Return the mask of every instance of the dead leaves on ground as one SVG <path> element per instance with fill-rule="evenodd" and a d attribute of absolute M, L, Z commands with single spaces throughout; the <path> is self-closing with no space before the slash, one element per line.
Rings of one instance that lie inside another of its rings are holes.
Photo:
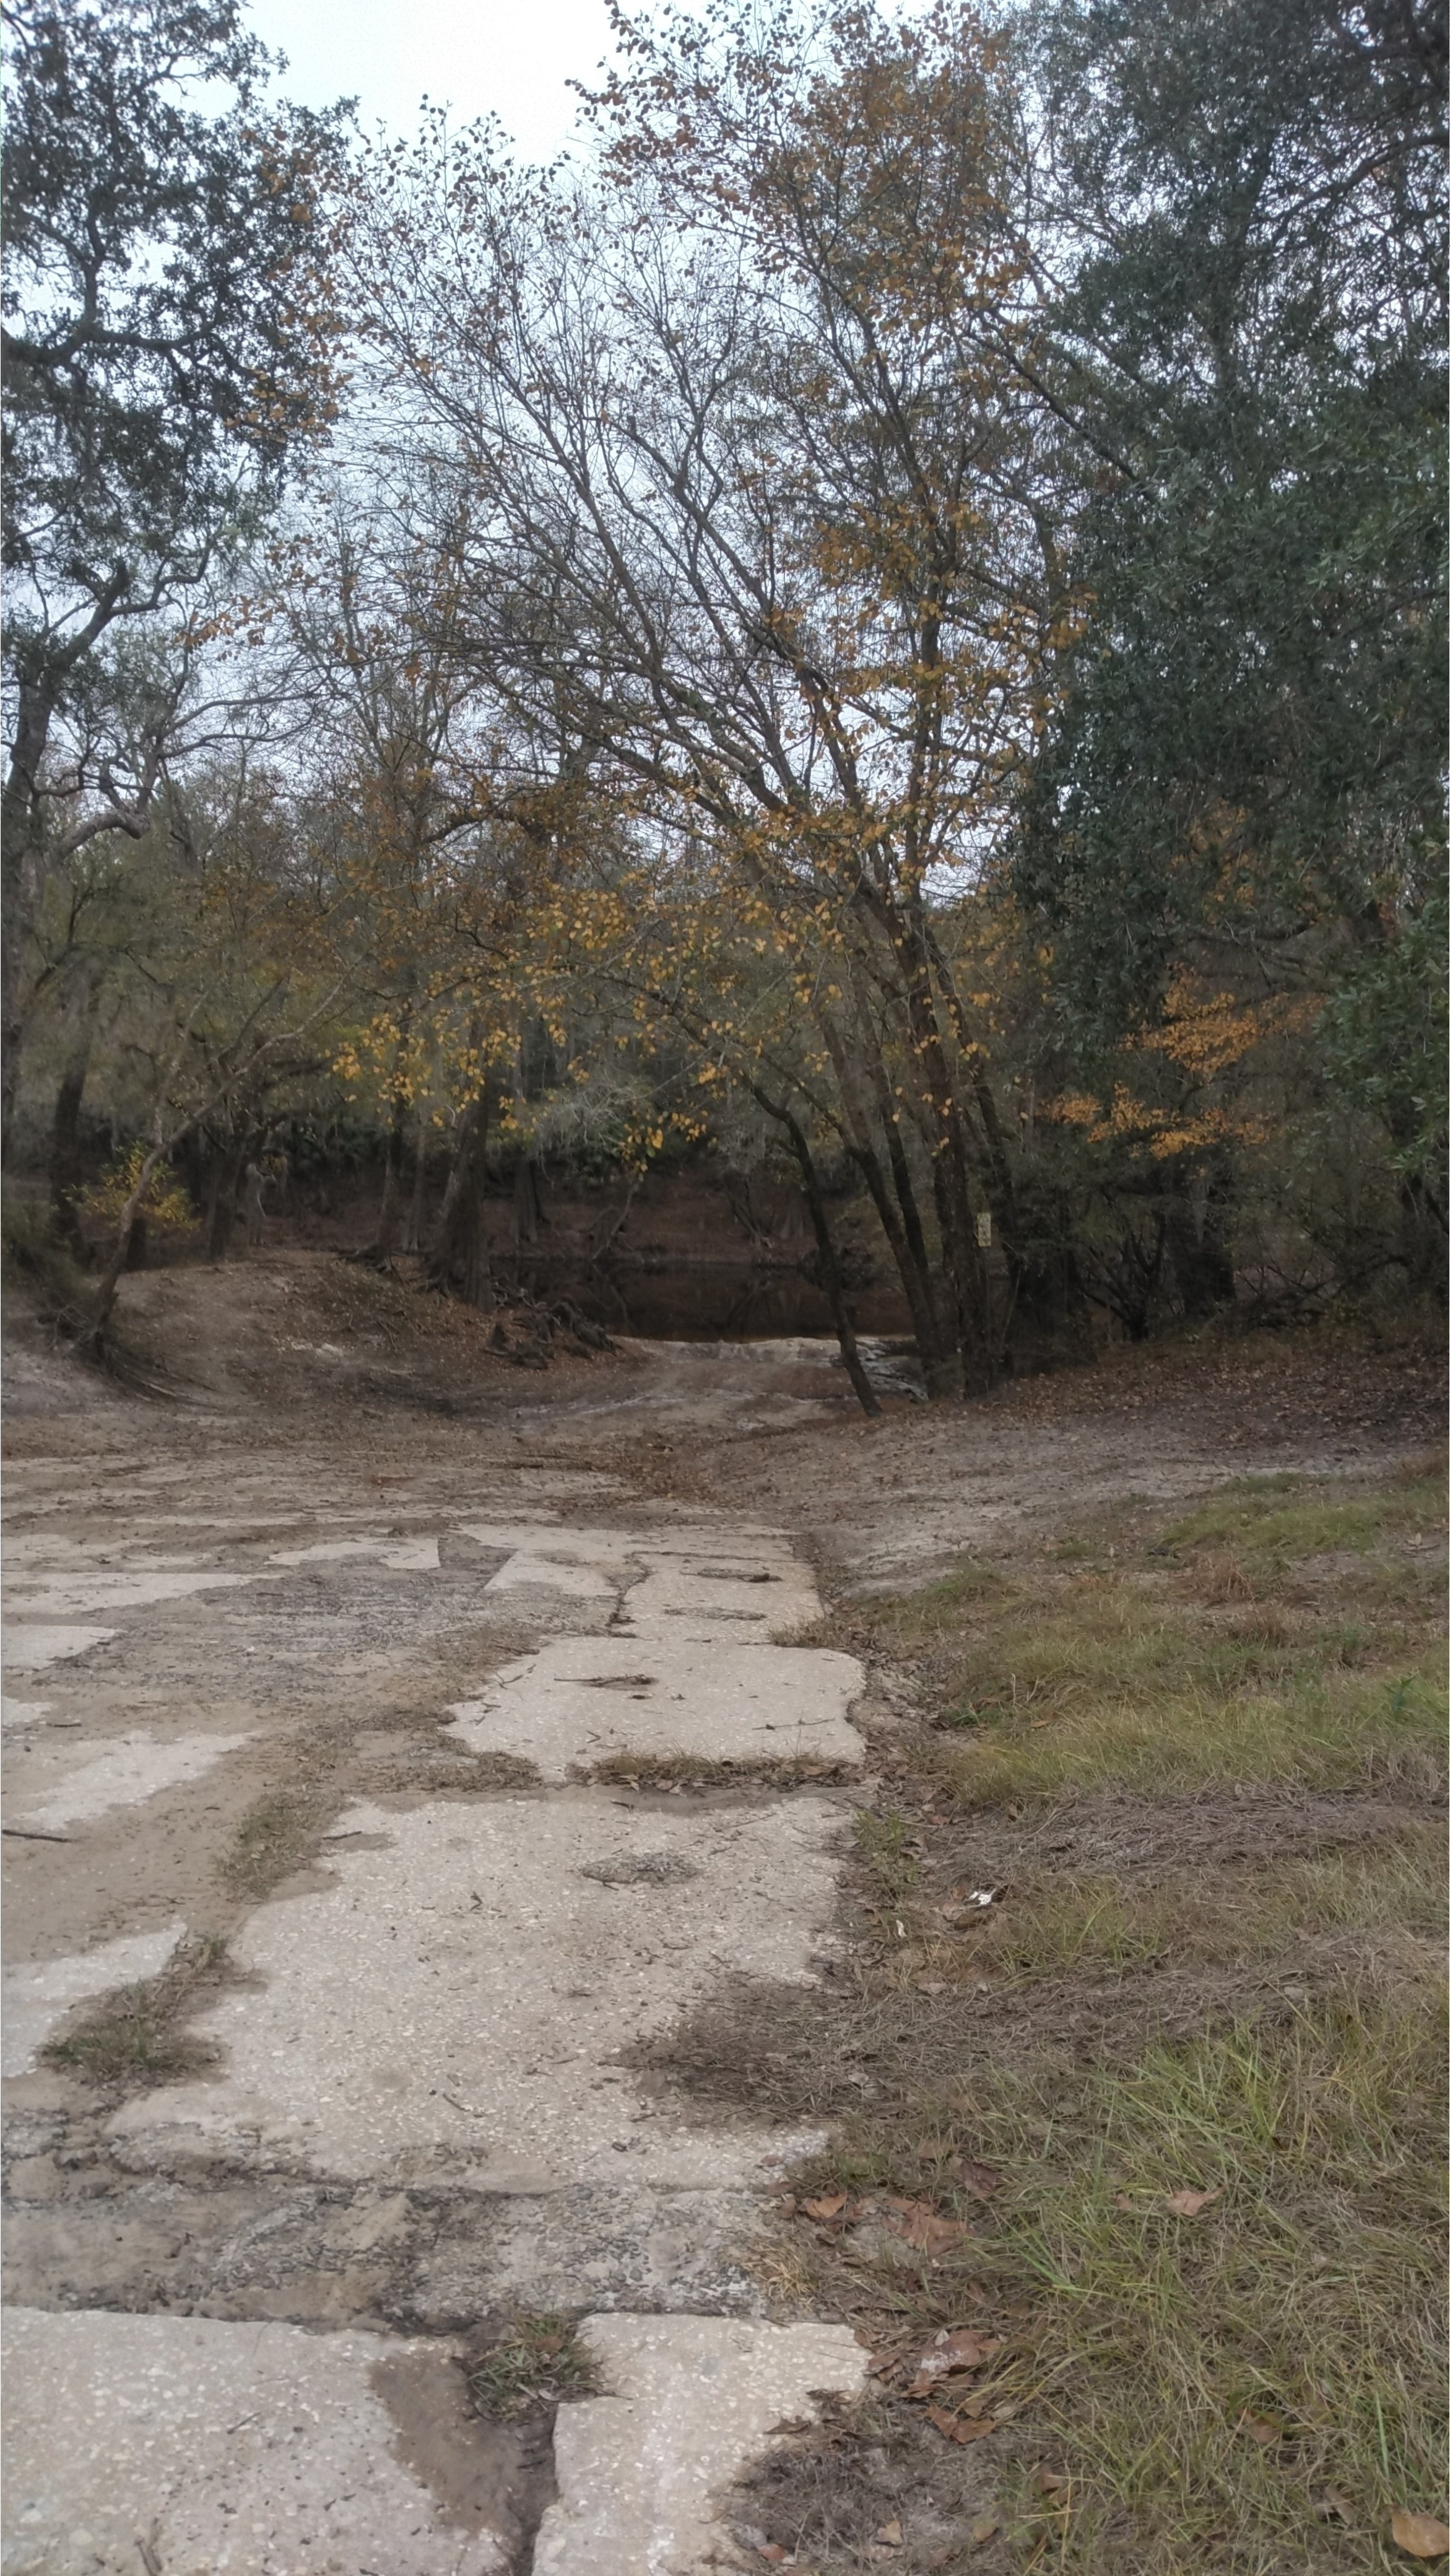
<path fill-rule="evenodd" d="M 796 2202 L 793 2195 L 785 2194 L 778 2204 L 786 2216 L 799 2214 L 811 2220 L 832 2242 L 839 2242 L 848 2230 L 872 2218 L 930 2264 L 941 2260 L 973 2232 L 966 2222 L 943 2213 L 932 2200 L 891 2195 L 869 2195 L 856 2198 L 845 2192 L 823 2194 Z M 983 2198 L 998 2180 L 986 2167 L 976 2167 L 976 2188 Z"/>
<path fill-rule="evenodd" d="M 942 2215 L 928 2200 L 891 2198 L 883 2204 L 886 2225 L 914 2251 L 921 2253 L 929 2260 L 938 2260 L 971 2233 L 965 2222 Z"/>
<path fill-rule="evenodd" d="M 805 2215 L 819 2222 L 828 2222 L 840 2216 L 847 2207 L 848 2194 L 840 2193 L 819 2198 L 806 2200 L 801 2204 Z"/>
<path fill-rule="evenodd" d="M 925 2346 L 917 2337 L 874 2355 L 869 2374 L 895 2386 L 908 2400 L 926 2401 L 926 2419 L 943 2437 L 961 2445 L 990 2435 L 1015 2409 L 992 2409 L 991 2393 L 974 2385 L 974 2374 L 1003 2351 L 1005 2340 L 967 2327 L 942 2328 Z"/>

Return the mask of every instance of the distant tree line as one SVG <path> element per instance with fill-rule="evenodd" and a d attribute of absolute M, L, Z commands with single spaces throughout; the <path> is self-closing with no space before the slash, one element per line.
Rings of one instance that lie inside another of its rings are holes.
<path fill-rule="evenodd" d="M 4 1104 L 7 1152 L 48 1169 L 56 1226 L 73 1224 L 87 1111 L 126 1144 L 89 1330 L 101 1338 L 138 1219 L 182 1171 L 218 1255 L 247 1172 L 283 1126 L 365 1121 L 378 1140 L 377 1258 L 417 1235 L 424 1162 L 447 1166 L 427 1267 L 438 1285 L 488 1299 L 482 1192 L 501 1155 L 638 1171 L 672 1149 L 750 1142 L 796 1178 L 849 1360 L 841 1193 L 853 1188 L 910 1314 L 932 1392 L 982 1391 L 1008 1369 L 1087 1346 L 1096 1312 L 1136 1339 L 1171 1324 L 1444 1292 L 1446 1245 L 1444 694 L 1445 11 L 1425 0 L 1039 0 L 1024 9 L 738 8 L 617 18 L 616 68 L 589 102 L 592 150 L 548 173 L 518 168 L 490 125 L 367 145 L 348 120 L 269 105 L 269 61 L 230 0 L 12 1 L 5 85 L 6 670 Z"/>

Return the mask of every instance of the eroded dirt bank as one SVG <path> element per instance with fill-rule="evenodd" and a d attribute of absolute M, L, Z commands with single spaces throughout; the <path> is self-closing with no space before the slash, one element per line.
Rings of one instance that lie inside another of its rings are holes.
<path fill-rule="evenodd" d="M 850 1653 L 815 1636 L 823 1602 L 921 1582 L 964 1550 L 1007 1561 L 1128 1502 L 1192 1496 L 1245 1471 L 1382 1469 L 1429 1437 L 1429 1367 L 1415 1352 L 1315 1345 L 1179 1355 L 1018 1388 L 976 1409 L 930 1412 L 894 1396 L 879 1427 L 862 1420 L 827 1347 L 639 1345 L 529 1373 L 490 1353 L 480 1320 L 315 1255 L 285 1255 L 128 1282 L 127 1331 L 145 1397 L 81 1376 L 34 1331 L 19 1331 L 7 1487 L 7 2128 L 12 2377 L 8 2566 L 60 2576 L 215 2570 L 337 2576 L 506 2568 L 613 2576 L 762 2563 L 762 2542 L 723 2499 L 784 2419 L 807 2422 L 860 2389 L 868 2357 L 845 2325 L 812 2318 L 773 2258 L 773 2194 L 824 2128 L 773 2110 L 765 2069 L 753 2105 L 669 2074 L 669 2042 L 757 1990 L 809 2002 L 849 1959 L 839 1887 L 852 1824 L 890 1753 L 897 1712 Z"/>

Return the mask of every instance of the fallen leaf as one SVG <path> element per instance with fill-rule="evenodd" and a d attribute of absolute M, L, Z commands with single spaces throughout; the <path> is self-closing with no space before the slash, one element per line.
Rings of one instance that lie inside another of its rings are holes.
<path fill-rule="evenodd" d="M 877 2529 L 875 2536 L 877 2541 L 892 2546 L 899 2546 L 902 2540 L 902 2527 L 898 2519 L 893 2519 Z"/>
<path fill-rule="evenodd" d="M 983 2514 L 970 2527 L 968 2538 L 974 2546 L 981 2546 L 1001 2529 L 1000 2517 L 994 2514 Z"/>
<path fill-rule="evenodd" d="M 769 2542 L 757 2545 L 756 2555 L 769 2564 L 785 2564 L 788 2559 L 788 2551 L 780 2544 Z"/>
<path fill-rule="evenodd" d="M 913 2249 L 924 2254 L 930 2259 L 936 2259 L 971 2232 L 963 2222 L 942 2216 L 926 2201 L 894 2200 L 891 2205 L 897 2214 L 887 2222 Z"/>
<path fill-rule="evenodd" d="M 1172 2214 L 1184 2217 L 1195 2217 L 1222 2196 L 1222 2186 L 1208 2190 L 1182 2189 L 1168 2196 L 1165 2205 Z"/>
<path fill-rule="evenodd" d="M 988 2420 L 966 2419 L 934 2405 L 926 2410 L 926 2419 L 946 2437 L 961 2445 L 987 2436 L 996 2429 L 995 2422 Z"/>
<path fill-rule="evenodd" d="M 1067 2486 L 1068 2480 L 1063 2475 L 1051 2471 L 1045 2465 L 1039 2467 L 1035 2472 L 1032 2483 L 1038 2492 L 1045 2495 L 1055 2494 Z"/>
<path fill-rule="evenodd" d="M 1392 2515 L 1391 2532 L 1394 2542 L 1405 2554 L 1421 2559 L 1433 2559 L 1450 2554 L 1450 2527 L 1434 2517 L 1398 2507 Z"/>
<path fill-rule="evenodd" d="M 966 2187 L 976 2198 L 987 2199 L 1000 2186 L 1001 2175 L 989 2166 L 971 2159 L 964 2158 L 960 2160 L 959 2170 Z"/>
<path fill-rule="evenodd" d="M 1240 2429 L 1253 2441 L 1261 2447 L 1268 2447 L 1284 2439 L 1285 2426 L 1275 2419 L 1246 2412 L 1240 2419 Z"/>
<path fill-rule="evenodd" d="M 846 2206 L 847 2194 L 841 2193 L 817 2199 L 807 2200 L 803 2203 L 804 2212 L 815 2220 L 826 2221 L 836 2218 Z"/>
<path fill-rule="evenodd" d="M 972 2370 L 1002 2349 L 1002 2338 L 982 2337 L 972 2330 L 960 2328 L 943 2332 L 920 2354 L 916 2365 L 918 2377 L 933 2378 L 950 2372 Z"/>

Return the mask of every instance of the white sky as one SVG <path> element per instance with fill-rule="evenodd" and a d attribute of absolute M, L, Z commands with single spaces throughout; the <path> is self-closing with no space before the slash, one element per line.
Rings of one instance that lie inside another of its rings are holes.
<path fill-rule="evenodd" d="M 422 96 L 451 105 L 461 122 L 488 111 L 496 114 L 526 161 L 548 160 L 569 140 L 578 104 L 565 84 L 571 77 L 589 82 L 609 48 L 609 24 L 603 0 L 251 0 L 249 19 L 261 39 L 290 59 L 279 89 L 302 106 L 323 107 L 343 95 L 356 95 L 364 129 L 381 121 L 400 134 L 415 130 Z"/>

